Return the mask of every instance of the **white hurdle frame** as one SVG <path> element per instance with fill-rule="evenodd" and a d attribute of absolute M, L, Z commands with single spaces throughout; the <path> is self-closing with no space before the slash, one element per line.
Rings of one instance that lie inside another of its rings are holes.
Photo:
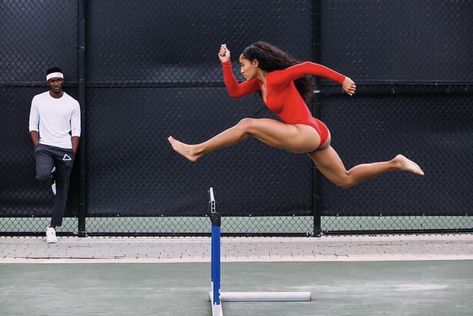
<path fill-rule="evenodd" d="M 211 291 L 209 292 L 209 296 L 212 307 L 212 316 L 223 316 L 222 302 L 276 302 L 299 301 L 311 301 L 311 292 L 220 292 L 221 278 L 221 216 L 216 210 L 216 205 L 213 188 L 210 187 L 209 192 L 210 198 L 209 202 L 210 214 L 210 219 L 212 224 L 211 237 Z"/>

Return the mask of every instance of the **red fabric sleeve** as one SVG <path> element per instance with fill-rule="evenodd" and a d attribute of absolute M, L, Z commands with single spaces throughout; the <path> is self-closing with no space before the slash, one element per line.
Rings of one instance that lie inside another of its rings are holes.
<path fill-rule="evenodd" d="M 258 83 L 256 79 L 246 81 L 242 83 L 238 83 L 232 69 L 232 65 L 230 61 L 222 63 L 223 74 L 224 82 L 227 88 L 229 95 L 233 97 L 238 97 L 248 95 L 257 92 L 260 88 Z"/>
<path fill-rule="evenodd" d="M 313 75 L 330 79 L 337 82 L 341 84 L 343 83 L 346 77 L 343 75 L 325 66 L 315 63 L 309 61 L 294 65 L 283 70 L 278 71 L 274 71 L 273 77 L 276 80 L 272 83 L 278 84 L 287 83 L 293 81 L 306 75 Z"/>

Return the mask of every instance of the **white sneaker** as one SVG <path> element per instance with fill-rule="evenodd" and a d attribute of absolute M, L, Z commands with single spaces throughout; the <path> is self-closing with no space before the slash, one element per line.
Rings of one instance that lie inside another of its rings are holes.
<path fill-rule="evenodd" d="M 57 243 L 58 241 L 56 236 L 56 232 L 54 228 L 50 227 L 48 227 L 46 232 L 47 242 L 48 243 Z"/>

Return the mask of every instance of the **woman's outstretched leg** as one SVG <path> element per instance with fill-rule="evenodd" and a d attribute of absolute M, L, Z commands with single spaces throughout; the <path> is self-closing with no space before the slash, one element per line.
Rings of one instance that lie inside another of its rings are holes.
<path fill-rule="evenodd" d="M 300 153 L 312 151 L 318 147 L 320 143 L 320 137 L 311 126 L 295 124 L 297 125 L 286 124 L 276 120 L 263 118 L 264 119 L 251 119 L 247 118 L 240 121 L 239 123 L 206 141 L 198 144 L 186 144 L 175 139 L 171 136 L 168 140 L 175 151 L 191 161 L 195 161 L 205 154 L 219 149 L 237 144 L 250 136 L 254 137 L 268 145 L 277 148 L 285 149 L 293 152 Z"/>
<path fill-rule="evenodd" d="M 391 160 L 387 161 L 363 164 L 360 164 L 347 171 L 342 161 L 336 151 L 330 146 L 323 149 L 318 150 L 309 154 L 312 159 L 323 175 L 327 177 L 333 183 L 343 188 L 348 188 L 359 183 L 387 172 L 398 171 L 406 171 L 423 177 L 424 173 L 420 167 L 414 162 L 402 155 L 398 155 Z"/>
<path fill-rule="evenodd" d="M 210 139 L 202 143 L 198 144 L 187 144 L 179 141 L 170 136 L 168 140 L 175 151 L 191 161 L 195 161 L 207 153 L 222 148 L 226 147 L 231 146 L 244 140 L 248 136 L 237 124 Z"/>

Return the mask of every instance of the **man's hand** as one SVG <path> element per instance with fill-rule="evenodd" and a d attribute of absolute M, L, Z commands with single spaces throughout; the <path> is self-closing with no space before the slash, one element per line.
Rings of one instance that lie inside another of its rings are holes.
<path fill-rule="evenodd" d="M 30 137 L 33 144 L 33 147 L 36 148 L 38 146 L 39 142 L 39 132 L 35 131 L 31 131 L 30 133 Z"/>
<path fill-rule="evenodd" d="M 71 139 L 72 146 L 72 150 L 74 154 L 75 155 L 76 155 L 79 145 L 80 137 L 77 136 L 73 136 Z"/>

